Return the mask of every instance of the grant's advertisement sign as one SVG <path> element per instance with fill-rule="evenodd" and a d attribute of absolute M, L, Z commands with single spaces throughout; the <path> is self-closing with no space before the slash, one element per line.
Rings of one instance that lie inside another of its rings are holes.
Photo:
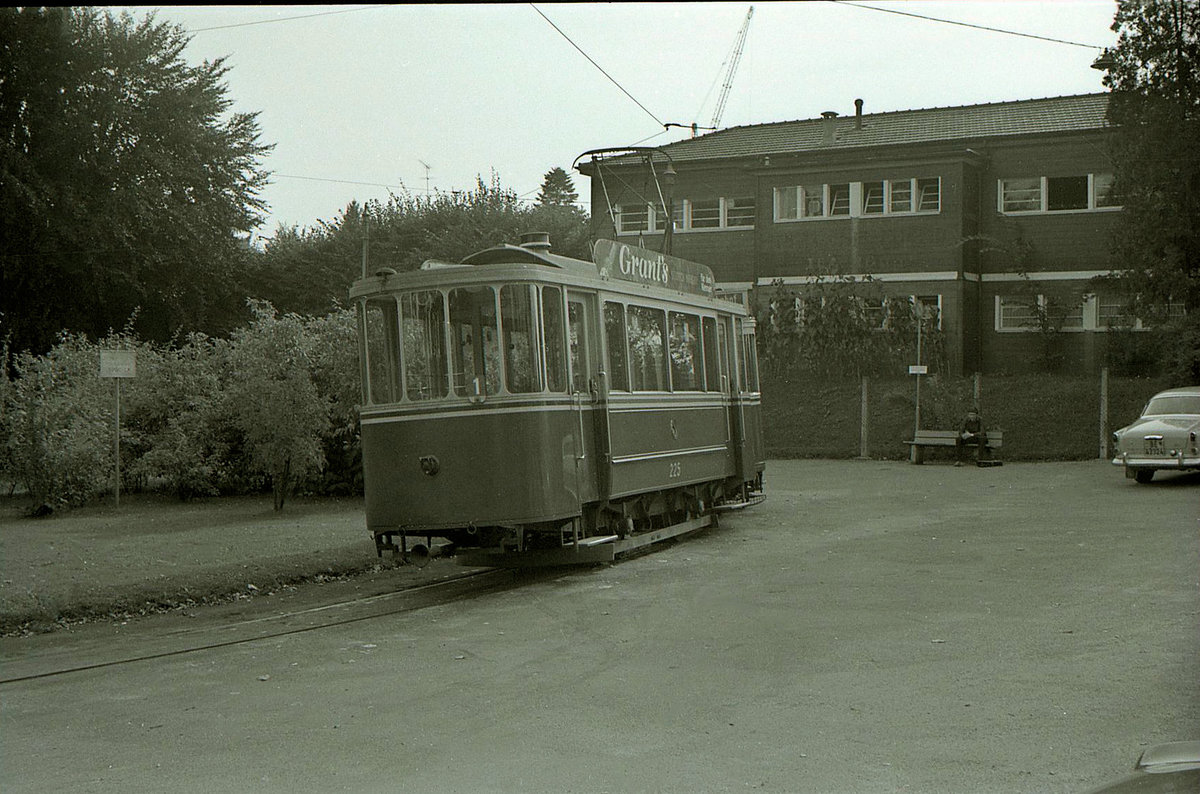
<path fill-rule="evenodd" d="M 648 285 L 663 287 L 681 292 L 711 297 L 715 296 L 715 281 L 711 269 L 704 265 L 646 249 L 609 240 L 601 239 L 595 243 L 594 260 L 602 278 L 618 279 Z"/>

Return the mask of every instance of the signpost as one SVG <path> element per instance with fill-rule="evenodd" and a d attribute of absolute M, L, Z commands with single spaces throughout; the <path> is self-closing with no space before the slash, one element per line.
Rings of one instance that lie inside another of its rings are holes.
<path fill-rule="evenodd" d="M 922 351 L 922 328 L 925 317 L 924 308 L 919 301 L 915 304 L 917 327 L 916 352 L 916 364 L 909 366 L 908 371 L 910 375 L 914 375 L 916 380 L 915 397 L 914 441 L 920 431 L 920 392 L 921 376 L 927 373 L 928 367 L 920 363 Z M 911 453 L 915 462 L 918 448 L 914 445 L 911 449 Z"/>
<path fill-rule="evenodd" d="M 114 493 L 114 504 L 119 508 L 120 476 L 120 429 L 121 379 L 136 377 L 136 350 L 100 350 L 100 378 L 114 378 L 115 386 L 114 447 L 115 470 Z"/>

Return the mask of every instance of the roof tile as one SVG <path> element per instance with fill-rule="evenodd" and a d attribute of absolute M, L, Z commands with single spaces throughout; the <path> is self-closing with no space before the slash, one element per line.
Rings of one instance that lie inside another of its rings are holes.
<path fill-rule="evenodd" d="M 850 148 L 924 143 L 1021 135 L 1097 130 L 1107 127 L 1106 116 L 1109 94 L 1099 93 L 1040 99 L 951 107 L 864 114 L 860 129 L 854 115 L 734 127 L 662 146 L 677 161 L 719 159 L 812 151 L 829 151 Z M 827 124 L 833 126 L 834 134 L 830 140 Z"/>

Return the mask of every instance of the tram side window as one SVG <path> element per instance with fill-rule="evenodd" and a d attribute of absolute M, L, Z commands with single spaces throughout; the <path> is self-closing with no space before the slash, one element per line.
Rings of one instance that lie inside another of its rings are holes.
<path fill-rule="evenodd" d="M 699 391 L 703 389 L 703 365 L 700 349 L 700 325 L 698 315 L 669 312 L 669 347 L 672 389 L 676 391 Z"/>
<path fill-rule="evenodd" d="M 606 361 L 610 390 L 630 391 L 626 342 L 625 316 L 623 304 L 607 301 L 604 305 L 604 321 L 607 357 Z"/>
<path fill-rule="evenodd" d="M 384 404 L 398 401 L 400 392 L 398 362 L 398 319 L 396 302 L 392 298 L 368 300 L 365 305 L 366 370 L 368 390 L 368 401 L 377 404 Z"/>
<path fill-rule="evenodd" d="M 587 332 L 585 328 L 586 316 L 583 301 L 568 298 L 567 314 L 572 386 L 572 392 L 582 393 L 589 391 L 588 376 L 589 371 L 588 352 L 586 344 Z"/>
<path fill-rule="evenodd" d="M 443 294 L 437 290 L 405 293 L 401 298 L 402 356 L 406 387 L 406 395 L 409 400 L 423 400 L 447 396 L 448 391 L 444 332 L 444 314 Z"/>
<path fill-rule="evenodd" d="M 547 377 L 550 391 L 555 392 L 565 392 L 567 384 L 565 356 L 565 338 L 561 289 L 555 287 L 543 287 L 542 292 L 542 321 L 544 334 Z"/>
<path fill-rule="evenodd" d="M 451 291 L 449 295 L 452 364 L 455 395 L 470 396 L 498 393 L 500 387 L 500 356 L 495 293 L 493 287 L 460 287 Z"/>
<path fill-rule="evenodd" d="M 743 332 L 743 324 L 740 320 L 736 322 L 735 329 L 736 336 L 734 340 L 731 340 L 731 346 L 736 353 L 740 354 L 740 359 L 736 364 L 738 380 L 738 389 L 741 393 L 749 391 L 747 378 L 748 362 L 746 357 L 745 336 Z M 739 340 L 741 340 L 739 347 Z"/>
<path fill-rule="evenodd" d="M 627 314 L 628 337 L 633 391 L 665 391 L 667 387 L 664 360 L 665 317 L 661 310 L 638 306 L 629 306 Z"/>
<path fill-rule="evenodd" d="M 716 322 L 715 318 L 709 317 L 703 317 L 702 323 L 706 389 L 711 392 L 716 392 L 721 390 L 719 366 L 720 355 L 718 349 L 718 342 Z"/>
<path fill-rule="evenodd" d="M 533 287 L 529 285 L 507 285 L 501 288 L 500 295 L 506 387 L 511 393 L 526 393 L 541 391 L 540 374 L 533 334 Z"/>

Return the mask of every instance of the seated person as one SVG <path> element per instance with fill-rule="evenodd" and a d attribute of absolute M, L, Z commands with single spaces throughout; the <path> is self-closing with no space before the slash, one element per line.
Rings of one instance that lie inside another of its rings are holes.
<path fill-rule="evenodd" d="M 976 447 L 976 461 L 980 460 L 987 455 L 987 438 L 981 417 L 977 408 L 973 406 L 967 413 L 960 429 L 959 442 L 956 448 L 957 460 L 956 465 L 961 465 L 963 456 L 964 448 L 972 445 Z"/>

